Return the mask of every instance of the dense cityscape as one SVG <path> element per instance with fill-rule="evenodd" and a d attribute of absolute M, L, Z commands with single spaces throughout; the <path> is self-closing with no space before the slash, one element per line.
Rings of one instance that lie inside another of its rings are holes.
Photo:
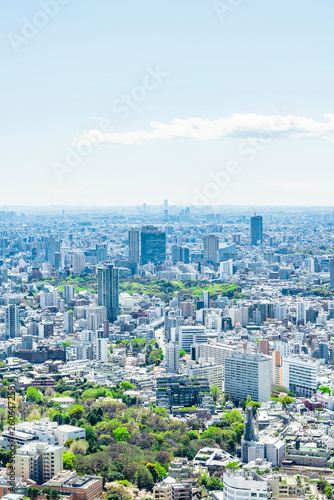
<path fill-rule="evenodd" d="M 166 500 L 265 498 L 323 499 L 332 497 L 334 448 L 334 215 L 328 208 L 263 207 L 257 212 L 252 207 L 210 206 L 177 207 L 166 200 L 159 206 L 99 208 L 4 208 L 0 213 L 0 406 L 1 448 L 0 495 L 7 500 L 63 498 L 69 500 L 104 498 L 111 500 L 145 499 Z M 9 484 L 8 469 L 13 471 Z"/>

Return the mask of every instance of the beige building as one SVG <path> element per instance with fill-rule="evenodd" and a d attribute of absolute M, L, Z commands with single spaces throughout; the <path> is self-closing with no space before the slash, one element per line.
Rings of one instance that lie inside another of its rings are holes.
<path fill-rule="evenodd" d="M 17 450 L 15 457 L 15 472 L 16 476 L 26 480 L 29 478 L 35 480 L 38 485 L 50 479 L 63 469 L 63 454 L 64 448 L 61 446 L 52 445 L 45 443 L 28 443 Z"/>
<path fill-rule="evenodd" d="M 168 477 L 161 482 L 157 483 L 154 487 L 153 492 L 154 500 L 192 500 L 192 488 L 191 484 L 187 483 L 177 482 L 173 477 Z"/>

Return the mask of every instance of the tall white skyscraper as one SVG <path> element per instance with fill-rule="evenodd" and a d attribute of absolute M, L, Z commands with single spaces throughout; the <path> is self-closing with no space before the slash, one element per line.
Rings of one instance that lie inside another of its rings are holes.
<path fill-rule="evenodd" d="M 166 367 L 167 373 L 178 373 L 179 371 L 179 367 L 180 349 L 179 345 L 173 342 L 170 342 L 165 345 L 165 357 Z"/>
<path fill-rule="evenodd" d="M 73 274 L 80 274 L 85 270 L 86 264 L 86 258 L 84 254 L 76 253 L 74 253 L 72 258 Z"/>
<path fill-rule="evenodd" d="M 20 336 L 19 315 L 19 309 L 17 305 L 15 304 L 9 304 L 9 305 L 5 307 L 5 335 L 6 339 L 14 338 Z"/>
<path fill-rule="evenodd" d="M 95 342 L 95 350 L 96 360 L 102 362 L 107 362 L 108 360 L 108 339 L 106 338 L 97 338 Z"/>
<path fill-rule="evenodd" d="M 298 324 L 302 324 L 306 325 L 306 309 L 307 305 L 305 301 L 301 300 L 298 300 L 296 303 L 296 320 L 298 326 Z"/>

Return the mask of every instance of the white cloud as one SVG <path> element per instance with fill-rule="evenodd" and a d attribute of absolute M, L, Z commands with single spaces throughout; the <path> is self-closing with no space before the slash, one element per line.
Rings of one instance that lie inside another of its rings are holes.
<path fill-rule="evenodd" d="M 127 132 L 117 133 L 105 133 L 98 129 L 91 129 L 80 134 L 76 144 L 88 142 L 99 144 L 111 144 L 132 145 L 141 144 L 153 140 L 188 139 L 209 140 L 227 137 L 245 138 L 268 137 L 293 137 L 297 138 L 304 137 L 334 140 L 334 114 L 324 114 L 324 121 L 318 121 L 311 118 L 289 114 L 281 114 L 277 112 L 271 115 L 247 114 L 235 114 L 227 118 L 211 119 L 194 117 L 186 119 L 174 119 L 168 123 L 163 123 L 155 121 L 150 122 L 149 128 Z"/>

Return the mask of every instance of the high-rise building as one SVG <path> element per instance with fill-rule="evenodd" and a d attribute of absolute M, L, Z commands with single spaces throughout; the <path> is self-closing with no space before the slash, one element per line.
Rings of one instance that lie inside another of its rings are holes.
<path fill-rule="evenodd" d="M 32 350 L 33 346 L 33 336 L 31 335 L 22 335 L 22 349 L 25 350 Z"/>
<path fill-rule="evenodd" d="M 164 201 L 164 219 L 167 220 L 168 220 L 169 216 L 168 209 L 168 201 L 166 198 Z"/>
<path fill-rule="evenodd" d="M 203 240 L 204 248 L 204 259 L 205 263 L 217 264 L 219 261 L 219 237 L 215 235 L 211 234 L 212 235 L 205 236 Z"/>
<path fill-rule="evenodd" d="M 188 301 L 183 301 L 179 303 L 179 307 L 181 311 L 182 317 L 187 318 L 189 317 L 192 318 L 194 314 L 194 304 L 192 300 L 186 300 Z"/>
<path fill-rule="evenodd" d="M 98 305 L 106 307 L 107 311 L 107 315 L 106 319 L 112 322 L 116 321 L 119 311 L 119 269 L 110 264 L 105 266 L 99 267 L 97 272 L 98 284 Z"/>
<path fill-rule="evenodd" d="M 170 342 L 165 345 L 165 355 L 166 369 L 167 373 L 177 373 L 179 372 L 179 368 L 180 362 L 179 364 L 180 354 L 180 348 L 178 344 L 173 342 Z"/>
<path fill-rule="evenodd" d="M 328 365 L 329 355 L 329 351 L 328 344 L 324 342 L 319 342 L 318 347 L 319 345 L 319 359 L 324 359 L 326 365 L 327 363 Z"/>
<path fill-rule="evenodd" d="M 320 361 L 306 356 L 292 355 L 294 356 L 284 357 L 282 359 L 282 383 L 284 387 L 286 387 L 298 397 L 310 397 L 316 393 L 317 385 L 318 387 Z"/>
<path fill-rule="evenodd" d="M 269 343 L 268 339 L 260 339 L 259 342 L 259 350 L 265 355 L 269 355 Z"/>
<path fill-rule="evenodd" d="M 75 295 L 75 287 L 72 285 L 65 285 L 64 288 L 64 293 L 65 303 L 68 304 L 68 302 L 74 299 Z"/>
<path fill-rule="evenodd" d="M 72 311 L 68 311 L 64 313 L 64 329 L 65 333 L 73 333 L 73 313 Z"/>
<path fill-rule="evenodd" d="M 60 241 L 56 240 L 55 237 L 51 236 L 45 238 L 45 260 L 55 266 L 55 254 L 56 252 L 60 252 Z"/>
<path fill-rule="evenodd" d="M 95 350 L 96 360 L 102 362 L 107 362 L 108 360 L 108 339 L 106 338 L 97 338 L 95 342 Z"/>
<path fill-rule="evenodd" d="M 306 325 L 306 309 L 307 305 L 305 301 L 301 300 L 298 300 L 296 303 L 296 321 L 297 325 Z"/>
<path fill-rule="evenodd" d="M 189 263 L 189 248 L 175 245 L 173 246 L 172 247 L 172 259 L 173 263 L 183 262 L 184 263 Z"/>
<path fill-rule="evenodd" d="M 140 261 L 140 233 L 138 229 L 131 229 L 128 236 L 129 238 L 129 261 L 132 262 L 139 263 Z"/>
<path fill-rule="evenodd" d="M 156 265 L 162 264 L 166 259 L 166 233 L 153 226 L 143 226 L 141 234 L 141 263 L 144 265 L 150 262 Z"/>
<path fill-rule="evenodd" d="M 206 290 L 205 289 L 202 293 L 203 303 L 204 301 L 204 306 L 205 308 L 209 308 L 210 302 L 210 292 Z"/>
<path fill-rule="evenodd" d="M 5 307 L 5 335 L 6 339 L 14 338 L 20 336 L 19 313 L 19 309 L 17 305 L 15 304 L 10 304 Z"/>
<path fill-rule="evenodd" d="M 262 216 L 254 215 L 251 219 L 251 244 L 253 245 L 257 245 L 262 244 L 263 239 L 262 226 L 262 220 L 263 220 Z"/>
<path fill-rule="evenodd" d="M 84 254 L 76 253 L 74 253 L 72 257 L 73 274 L 81 274 L 85 270 L 86 264 L 86 258 Z"/>
<path fill-rule="evenodd" d="M 253 408 L 251 405 L 247 406 L 247 412 L 245 428 L 244 433 L 244 440 L 248 441 L 252 441 L 256 439 L 257 438 L 257 434 L 255 428 L 253 416 Z"/>
<path fill-rule="evenodd" d="M 259 353 L 254 354 L 246 351 L 242 352 L 235 351 L 225 358 L 225 373 L 224 377 L 225 381 L 225 392 L 231 395 L 234 401 L 239 401 L 246 400 L 249 394 L 251 397 L 252 401 L 263 402 L 269 401 L 271 394 L 271 358 Z"/>
<path fill-rule="evenodd" d="M 96 244 L 96 253 L 97 263 L 104 262 L 107 260 L 107 245 L 105 244 Z"/>
<path fill-rule="evenodd" d="M 1 258 L 5 257 L 6 253 L 7 241 L 5 238 L 0 238 L 0 258 Z"/>
<path fill-rule="evenodd" d="M 282 372 L 281 359 L 281 355 L 280 351 L 276 350 L 272 352 L 272 365 L 273 369 L 272 374 L 272 385 L 281 386 L 282 384 Z"/>
<path fill-rule="evenodd" d="M 331 259 L 330 262 L 330 266 L 329 264 L 330 270 L 330 290 L 334 290 L 334 259 Z"/>
<path fill-rule="evenodd" d="M 206 328 L 202 326 L 179 326 L 179 340 L 180 350 L 183 350 L 189 353 L 190 351 L 190 347 L 194 344 L 203 343 L 207 343 L 208 339 L 206 333 Z"/>
<path fill-rule="evenodd" d="M 15 475 L 24 479 L 33 479 L 36 483 L 40 485 L 49 480 L 63 470 L 63 454 L 64 448 L 61 446 L 52 445 L 47 443 L 38 442 L 36 443 L 27 443 L 17 450 L 15 454 Z"/>

